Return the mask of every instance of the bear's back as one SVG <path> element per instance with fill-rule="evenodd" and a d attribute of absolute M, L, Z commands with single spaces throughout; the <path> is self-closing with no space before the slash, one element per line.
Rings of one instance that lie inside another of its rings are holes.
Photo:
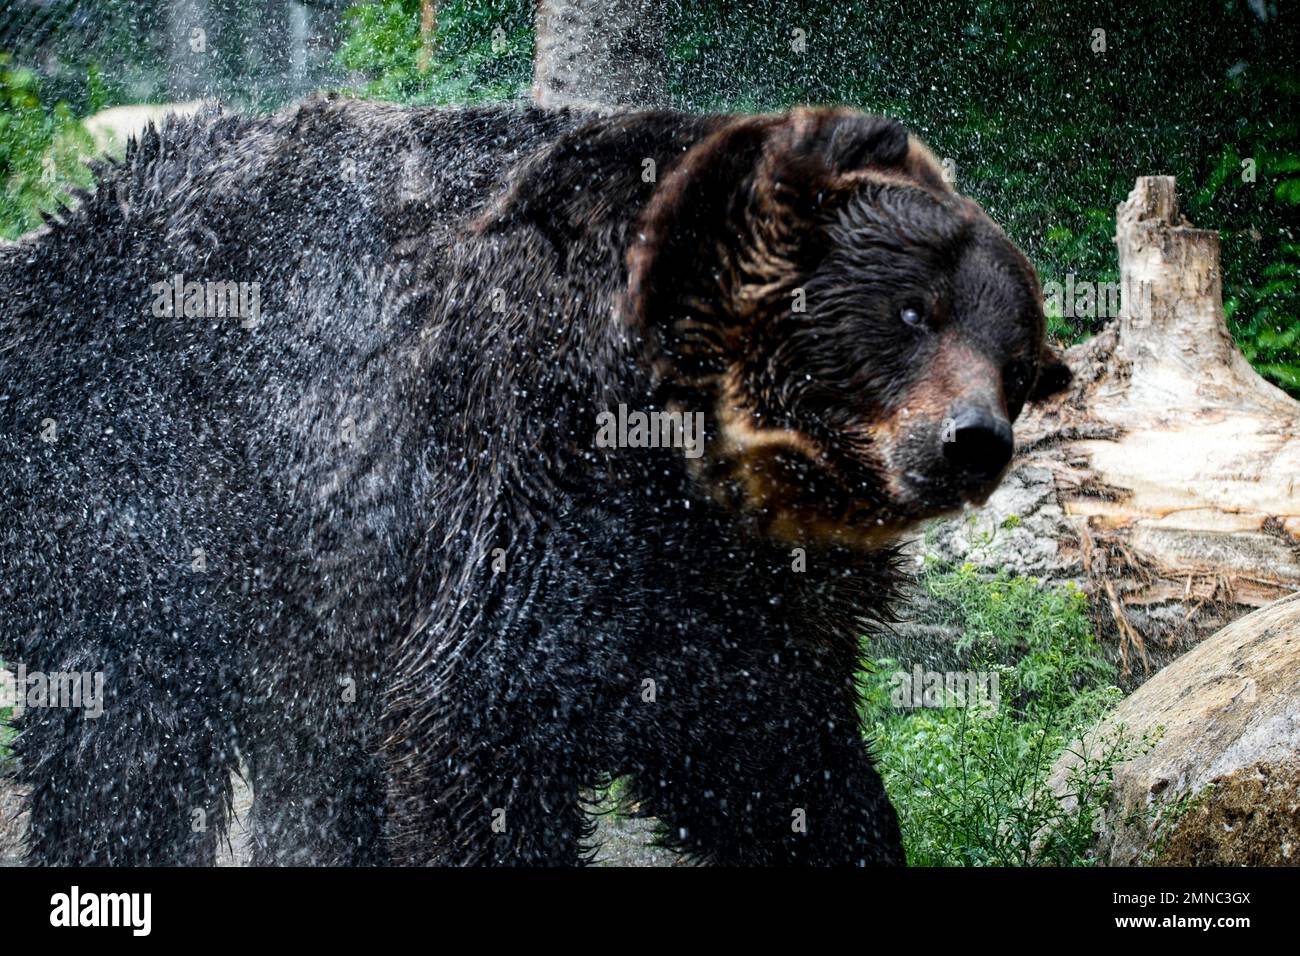
<path fill-rule="evenodd" d="M 439 264 L 481 209 L 509 185 L 511 170 L 580 118 L 519 108 L 415 109 L 334 98 L 316 98 L 271 116 L 252 118 L 213 111 L 148 130 L 120 162 L 99 168 L 97 189 L 38 231 L 0 249 L 0 507 L 7 519 L 0 537 L 0 565 L 9 586 L 0 595 L 5 627 L 0 646 L 48 627 L 56 607 L 70 630 L 88 626 L 125 599 L 158 609 L 133 623 L 138 630 L 172 631 L 178 607 L 210 604 L 216 580 L 237 594 L 276 584 L 270 577 L 301 552 L 343 561 L 368 508 L 387 508 L 407 494 L 422 432 L 402 410 L 414 402 L 408 361 L 446 283 Z M 191 284 L 200 290 L 191 315 L 186 295 Z"/>

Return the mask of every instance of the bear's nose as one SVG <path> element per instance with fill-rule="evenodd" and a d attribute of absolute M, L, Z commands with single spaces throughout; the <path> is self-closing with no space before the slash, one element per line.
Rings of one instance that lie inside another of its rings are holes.
<path fill-rule="evenodd" d="M 1014 440 L 1010 423 L 1003 417 L 982 409 L 969 407 L 956 413 L 944 429 L 944 457 L 962 473 L 977 480 L 985 481 L 999 475 L 1011 458 L 1014 450 Z"/>

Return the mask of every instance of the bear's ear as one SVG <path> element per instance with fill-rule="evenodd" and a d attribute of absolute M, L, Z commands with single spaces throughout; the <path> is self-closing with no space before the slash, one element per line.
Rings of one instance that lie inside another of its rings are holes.
<path fill-rule="evenodd" d="M 774 133 L 765 151 L 763 177 L 813 198 L 819 204 L 839 192 L 850 192 L 865 179 L 902 179 L 925 188 L 940 191 L 950 191 L 937 162 L 927 148 L 894 119 L 835 109 L 799 109 L 791 112 L 787 125 Z"/>
<path fill-rule="evenodd" d="M 707 309 L 719 326 L 710 333 L 716 339 L 740 333 L 728 323 L 728 301 L 738 282 L 738 261 L 743 257 L 756 207 L 763 203 L 755 193 L 755 174 L 772 132 L 784 122 L 783 116 L 729 117 L 698 143 L 662 179 L 642 213 L 627 255 L 628 282 L 623 309 L 625 322 L 646 337 L 657 358 L 657 371 L 666 374 L 671 366 L 687 378 L 695 377 L 683 367 L 694 362 L 701 377 L 718 372 L 721 348 L 699 349 L 692 358 L 684 328 L 691 315 Z"/>
<path fill-rule="evenodd" d="M 744 352 L 744 343 L 760 325 L 765 311 L 784 303 L 823 258 L 827 237 L 821 226 L 837 197 L 851 195 L 871 178 L 937 189 L 945 187 L 931 156 L 896 121 L 840 109 L 805 108 L 782 115 L 719 117 L 711 133 L 696 143 L 662 179 L 642 213 L 628 255 L 629 280 L 624 309 L 625 320 L 648 338 L 661 373 L 673 369 L 678 380 L 703 380 L 725 372 L 727 357 Z"/>
<path fill-rule="evenodd" d="M 1038 377 L 1028 397 L 1029 402 L 1040 402 L 1066 389 L 1073 379 L 1073 373 L 1058 350 L 1045 342 L 1040 362 Z"/>
<path fill-rule="evenodd" d="M 835 176 L 870 167 L 898 167 L 904 162 L 909 146 L 909 136 L 905 128 L 895 120 L 883 117 L 836 111 L 803 109 L 794 111 L 786 128 L 773 141 L 772 152 L 792 165 L 801 164 L 809 172 Z"/>

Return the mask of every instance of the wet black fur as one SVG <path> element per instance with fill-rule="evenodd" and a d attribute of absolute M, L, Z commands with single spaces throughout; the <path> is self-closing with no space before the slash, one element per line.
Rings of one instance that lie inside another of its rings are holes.
<path fill-rule="evenodd" d="M 109 700 L 98 721 L 68 710 L 27 710 L 16 749 L 31 813 L 30 858 L 41 864 L 210 863 L 225 822 L 229 773 L 244 759 L 253 789 L 256 863 L 578 863 L 591 830 L 581 794 L 613 775 L 628 774 L 643 809 L 662 821 L 664 840 L 705 861 L 736 864 L 902 864 L 898 825 L 864 741 L 854 682 L 863 617 L 884 615 L 896 577 L 889 554 L 810 549 L 805 573 L 793 573 L 790 548 L 753 536 L 691 485 L 677 450 L 610 455 L 594 447 L 595 413 L 623 402 L 642 409 L 662 400 L 640 336 L 620 318 L 637 218 L 656 186 L 642 180 L 643 158 L 657 159 L 659 180 L 724 118 L 655 113 L 602 120 L 526 109 L 413 110 L 318 99 L 270 118 L 203 117 L 147 134 L 76 209 L 38 235 L 0 250 L 0 658 L 42 671 L 104 671 Z M 179 272 L 188 278 L 261 282 L 261 322 L 152 316 L 150 284 Z M 40 440 L 44 419 L 57 421 L 57 441 Z M 205 550 L 207 571 L 191 570 L 194 548 Z"/>

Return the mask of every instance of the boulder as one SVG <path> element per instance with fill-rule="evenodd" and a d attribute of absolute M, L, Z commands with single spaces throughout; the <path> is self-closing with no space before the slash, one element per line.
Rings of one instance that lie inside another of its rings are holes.
<path fill-rule="evenodd" d="M 1059 763 L 1051 781 L 1058 794 L 1067 793 L 1069 770 L 1084 753 L 1095 754 L 1123 728 L 1132 740 L 1152 733 L 1156 741 L 1141 754 L 1116 765 L 1110 803 L 1104 815 L 1096 851 L 1100 862 L 1109 865 L 1300 865 L 1300 596 L 1299 592 L 1238 619 L 1166 667 L 1141 686 Z"/>

